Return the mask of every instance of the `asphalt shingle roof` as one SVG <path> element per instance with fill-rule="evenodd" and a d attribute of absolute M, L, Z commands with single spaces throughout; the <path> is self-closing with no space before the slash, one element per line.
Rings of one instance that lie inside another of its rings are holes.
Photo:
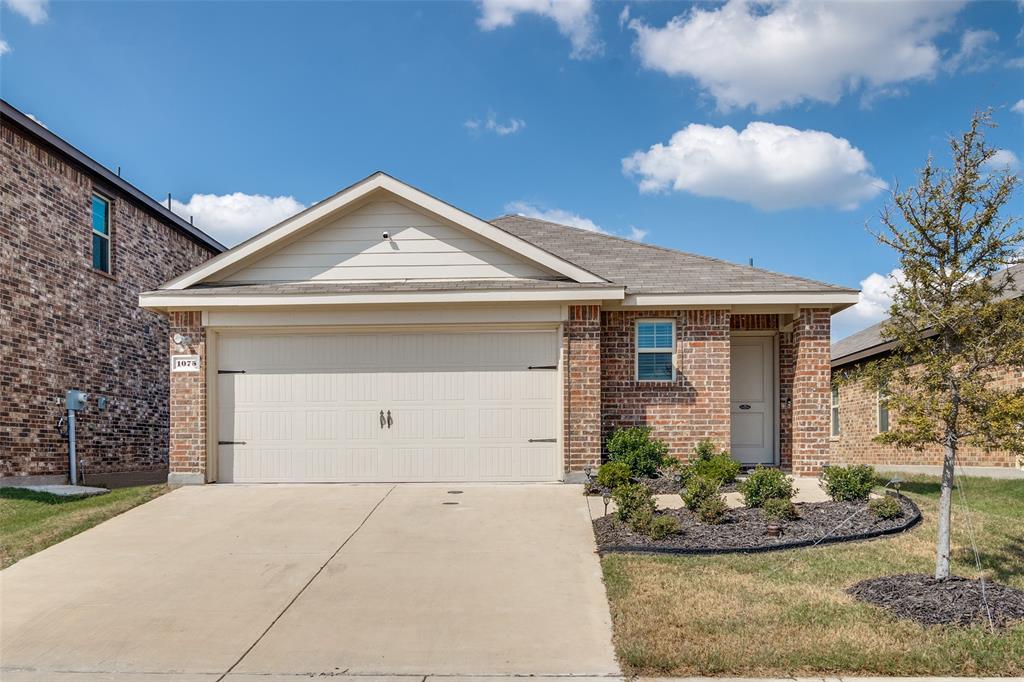
<path fill-rule="evenodd" d="M 888 349 L 889 343 L 882 337 L 882 328 L 887 320 L 883 320 L 832 344 L 831 351 L 832 365 L 839 365 L 871 357 Z M 1013 278 L 1011 285 L 1007 288 L 1008 298 L 1015 298 L 1024 296 L 1024 265 L 1014 265 L 992 276 L 997 281 L 1009 276 Z"/>
<path fill-rule="evenodd" d="M 774 272 L 586 230 L 517 215 L 507 215 L 491 221 L 492 224 L 601 277 L 625 286 L 627 293 L 661 294 L 795 292 L 856 292 L 848 288 L 799 277 Z"/>

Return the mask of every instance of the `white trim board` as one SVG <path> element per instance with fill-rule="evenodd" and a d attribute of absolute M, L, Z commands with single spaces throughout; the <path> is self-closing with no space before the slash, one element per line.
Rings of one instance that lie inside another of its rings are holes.
<path fill-rule="evenodd" d="M 164 290 L 181 290 L 210 279 L 244 262 L 250 262 L 274 245 L 293 238 L 328 217 L 375 193 L 387 193 L 455 224 L 542 267 L 581 283 L 606 283 L 606 280 L 497 227 L 448 204 L 384 173 L 377 172 L 302 212 L 289 218 L 160 287 Z"/>

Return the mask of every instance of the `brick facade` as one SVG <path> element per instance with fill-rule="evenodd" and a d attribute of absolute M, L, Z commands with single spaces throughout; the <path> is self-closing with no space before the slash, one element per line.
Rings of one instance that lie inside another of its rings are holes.
<path fill-rule="evenodd" d="M 169 483 L 201 483 L 205 481 L 207 462 L 207 394 L 206 371 L 207 364 L 206 331 L 202 323 L 202 313 L 194 311 L 174 311 L 169 314 L 170 326 L 168 341 L 170 354 L 198 355 L 200 359 L 200 372 L 170 372 L 170 395 L 169 416 L 170 428 L 169 451 Z M 189 340 L 179 347 L 173 339 L 179 334 Z"/>
<path fill-rule="evenodd" d="M 730 313 L 725 310 L 656 310 L 652 311 L 605 311 L 601 317 L 601 400 L 602 434 L 604 440 L 619 426 L 649 425 L 657 437 L 667 441 L 673 457 L 686 458 L 699 440 L 710 439 L 723 448 L 730 447 Z M 672 319 L 675 323 L 675 363 L 678 368 L 675 381 L 637 382 L 635 375 L 635 326 L 638 319 Z"/>
<path fill-rule="evenodd" d="M 791 434 L 792 446 L 792 471 L 798 475 L 817 475 L 828 462 L 830 449 L 829 442 L 829 415 L 831 390 L 830 339 L 830 321 L 831 313 L 829 309 L 809 308 L 800 310 L 793 323 L 792 349 L 793 361 Z"/>
<path fill-rule="evenodd" d="M 873 441 L 878 432 L 878 405 L 876 392 L 867 387 L 864 380 L 839 384 L 840 410 L 840 435 L 831 440 L 831 460 L 840 463 L 860 463 L 878 465 L 915 465 L 940 466 L 944 456 L 940 445 L 929 446 L 920 450 L 881 444 Z M 1024 461 L 1019 462 L 1017 456 L 1007 451 L 997 450 L 987 451 L 976 446 L 962 445 L 958 453 L 958 463 L 964 466 L 980 466 L 1005 467 L 1024 466 Z M 1003 373 L 997 384 L 1004 389 L 1018 389 L 1024 386 L 1024 370 L 1010 370 Z M 890 423 L 895 427 L 899 416 L 894 412 L 890 414 Z"/>
<path fill-rule="evenodd" d="M 79 166 L 5 119 L 0 130 L 0 339 L 3 360 L 0 366 L 0 477 L 42 476 L 51 481 L 68 474 L 67 439 L 57 431 L 58 420 L 65 414 L 63 399 L 67 389 L 81 389 L 94 397 L 77 417 L 78 468 L 87 483 L 117 472 L 153 472 L 155 478 L 168 467 L 167 319 L 138 307 L 138 295 L 208 260 L 214 253 L 190 239 Z M 91 268 L 91 198 L 94 190 L 111 199 L 112 276 Z M 107 397 L 107 409 L 99 410 L 96 397 Z"/>
<path fill-rule="evenodd" d="M 732 314 L 727 310 L 697 310 L 599 311 L 600 325 L 594 325 L 595 306 L 571 307 L 564 346 L 566 463 L 567 471 L 577 472 L 602 460 L 606 438 L 618 427 L 645 425 L 651 427 L 655 436 L 666 441 L 673 458 L 688 459 L 698 441 L 709 438 L 722 448 L 730 448 L 731 335 L 736 332 L 765 331 L 778 335 L 779 423 L 779 466 L 800 475 L 816 475 L 829 460 L 830 343 L 830 310 L 808 308 L 795 317 L 791 327 L 781 325 L 779 314 Z M 635 375 L 635 326 L 638 319 L 671 319 L 676 325 L 675 364 L 678 369 L 675 381 L 637 382 Z M 594 403 L 601 405 L 595 418 Z"/>

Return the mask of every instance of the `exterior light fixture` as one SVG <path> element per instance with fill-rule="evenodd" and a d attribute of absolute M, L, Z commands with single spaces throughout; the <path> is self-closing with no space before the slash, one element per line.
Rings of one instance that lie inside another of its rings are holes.
<path fill-rule="evenodd" d="M 585 467 L 584 472 L 587 477 L 588 481 L 593 479 L 593 467 L 589 466 Z"/>
<path fill-rule="evenodd" d="M 673 481 L 677 483 L 681 483 L 683 479 L 683 475 L 678 472 L 673 475 Z"/>
<path fill-rule="evenodd" d="M 771 523 L 767 525 L 766 534 L 771 537 L 780 537 L 782 532 L 781 526 L 777 523 Z"/>
<path fill-rule="evenodd" d="M 901 488 L 903 480 L 897 476 L 892 478 L 887 485 L 892 487 L 895 491 L 897 496 L 900 497 L 901 495 Z"/>
<path fill-rule="evenodd" d="M 604 516 L 607 516 L 610 499 L 610 494 L 605 492 L 602 496 L 604 507 Z"/>

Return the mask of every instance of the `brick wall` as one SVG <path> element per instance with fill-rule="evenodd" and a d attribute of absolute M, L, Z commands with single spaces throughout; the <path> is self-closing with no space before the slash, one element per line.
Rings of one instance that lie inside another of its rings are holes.
<path fill-rule="evenodd" d="M 601 431 L 601 403 L 602 397 L 601 356 L 601 317 L 600 306 L 588 305 L 584 306 L 570 306 L 568 318 L 564 329 L 563 350 L 563 366 L 565 370 L 565 382 L 563 399 L 564 421 L 564 453 L 566 471 L 578 472 L 589 466 L 600 465 L 602 448 Z"/>
<path fill-rule="evenodd" d="M 0 127 L 0 339 L 3 360 L 0 365 L 0 477 L 67 475 L 67 442 L 55 428 L 64 411 L 63 396 L 71 387 L 109 398 L 107 410 L 100 412 L 94 400 L 77 417 L 78 452 L 86 482 L 93 473 L 161 471 L 167 469 L 168 437 L 166 319 L 138 307 L 137 295 L 207 260 L 213 254 L 60 157 L 8 125 Z M 113 277 L 91 268 L 91 196 L 94 188 L 113 198 L 111 213 Z"/>
<path fill-rule="evenodd" d="M 941 446 L 929 446 L 919 450 L 880 444 L 872 441 L 878 432 L 877 394 L 861 381 L 840 384 L 840 435 L 831 441 L 831 458 L 833 462 L 896 465 L 923 465 L 938 466 L 944 461 Z M 958 462 L 964 466 L 985 466 L 1008 467 L 1017 466 L 1017 456 L 1007 451 L 998 450 L 988 451 L 975 446 L 963 445 L 959 452 Z M 1024 387 L 1024 370 L 1005 371 L 998 382 L 999 388 L 1012 389 Z M 894 412 L 890 414 L 890 424 L 895 426 L 899 416 Z"/>
<path fill-rule="evenodd" d="M 601 407 L 603 439 L 620 426 L 646 425 L 652 427 L 655 435 L 668 443 L 671 456 L 684 459 L 690 456 L 696 443 L 703 439 L 711 439 L 721 447 L 729 448 L 730 434 L 730 313 L 724 310 L 656 310 L 652 311 L 606 311 L 601 314 Z M 635 376 L 635 324 L 638 319 L 673 319 L 676 323 L 675 361 L 677 368 L 676 380 L 663 382 L 637 382 Z"/>
<path fill-rule="evenodd" d="M 170 354 L 199 355 L 201 364 L 199 372 L 170 372 L 170 406 L 169 481 L 173 483 L 201 483 L 205 481 L 207 442 L 206 334 L 202 322 L 202 313 L 197 311 L 176 311 L 170 313 L 170 327 L 168 339 Z M 177 334 L 188 337 L 189 342 L 180 348 L 174 343 L 173 337 Z"/>
<path fill-rule="evenodd" d="M 831 389 L 830 343 L 830 310 L 821 308 L 802 309 L 795 318 L 792 339 L 793 370 L 791 431 L 792 451 L 792 471 L 798 475 L 816 475 L 828 463 L 830 454 L 829 431 L 829 416 Z"/>

